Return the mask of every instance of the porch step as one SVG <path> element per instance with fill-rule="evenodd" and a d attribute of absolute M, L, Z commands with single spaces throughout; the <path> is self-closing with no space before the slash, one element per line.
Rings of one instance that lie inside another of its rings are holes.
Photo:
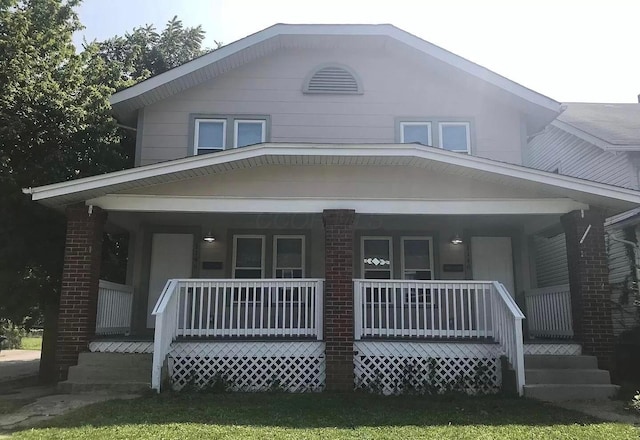
<path fill-rule="evenodd" d="M 525 369 L 526 384 L 530 385 L 539 384 L 610 384 L 610 376 L 608 371 L 595 369 L 570 369 Z"/>
<path fill-rule="evenodd" d="M 593 356 L 577 355 L 526 355 L 525 360 L 525 380 L 524 393 L 525 397 L 541 400 L 550 401 L 577 400 L 597 400 L 615 397 L 620 387 L 611 384 L 609 372 L 597 368 L 597 358 Z"/>
<path fill-rule="evenodd" d="M 87 352 L 79 354 L 78 365 L 69 368 L 68 381 L 58 383 L 58 391 L 64 393 L 102 392 L 141 392 L 150 388 L 152 361 L 152 354 L 110 353 Z"/>
<path fill-rule="evenodd" d="M 593 356 L 581 355 L 525 355 L 525 368 L 530 369 L 597 369 L 597 358 Z"/>
<path fill-rule="evenodd" d="M 582 400 L 602 400 L 612 398 L 616 396 L 620 388 L 618 385 L 604 384 L 535 384 L 533 385 L 524 385 L 524 396 L 538 400 L 551 401 Z"/>

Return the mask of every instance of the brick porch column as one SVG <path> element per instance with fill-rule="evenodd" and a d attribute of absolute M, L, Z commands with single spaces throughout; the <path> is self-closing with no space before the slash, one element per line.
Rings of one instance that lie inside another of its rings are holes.
<path fill-rule="evenodd" d="M 88 344 L 95 333 L 98 286 L 100 273 L 103 228 L 107 213 L 97 207 L 93 207 L 90 215 L 88 206 L 70 206 L 66 211 L 67 221 L 66 239 L 60 303 L 58 317 L 58 330 L 56 354 L 56 367 L 58 380 L 66 380 L 69 367 L 77 364 L 79 352 L 88 350 Z"/>
<path fill-rule="evenodd" d="M 597 356 L 599 367 L 606 369 L 611 367 L 614 340 L 611 313 L 611 288 L 609 282 L 607 252 L 604 237 L 604 216 L 600 211 L 587 210 L 583 211 L 574 211 L 564 215 L 561 219 L 566 236 L 567 255 L 571 295 L 574 336 L 581 343 L 585 354 Z"/>
<path fill-rule="evenodd" d="M 326 346 L 326 390 L 331 391 L 350 391 L 354 389 L 353 355 L 354 331 L 353 298 L 353 226 L 355 215 L 355 210 L 326 210 L 322 213 L 325 230 L 325 290 L 324 317 L 324 335 Z"/>

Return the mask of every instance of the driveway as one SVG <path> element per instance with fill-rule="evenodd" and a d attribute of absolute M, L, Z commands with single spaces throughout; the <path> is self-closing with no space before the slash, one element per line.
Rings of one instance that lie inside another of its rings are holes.
<path fill-rule="evenodd" d="M 25 377 L 34 376 L 38 374 L 40 358 L 40 350 L 2 350 L 0 353 L 0 383 L 7 382 Z"/>

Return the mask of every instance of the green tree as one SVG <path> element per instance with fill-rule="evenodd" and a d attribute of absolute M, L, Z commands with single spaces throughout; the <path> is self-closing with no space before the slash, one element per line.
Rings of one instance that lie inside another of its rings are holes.
<path fill-rule="evenodd" d="M 41 206 L 22 193 L 22 188 L 64 181 L 131 167 L 134 142 L 132 132 L 121 129 L 112 117 L 108 99 L 112 93 L 184 62 L 202 53 L 203 32 L 201 28 L 184 28 L 177 18 L 172 19 L 160 35 L 149 25 L 124 36 L 87 44 L 79 54 L 72 42 L 72 34 L 82 27 L 74 10 L 81 0 L 0 0 L 0 317 L 27 326 L 41 322 L 45 310 L 51 322 L 55 322 L 62 270 L 65 223 L 64 214 Z M 43 358 L 51 358 L 52 352 L 47 353 L 47 334 L 55 344 L 55 333 L 46 330 Z M 120 259 L 123 250 L 116 245 L 111 247 Z"/>

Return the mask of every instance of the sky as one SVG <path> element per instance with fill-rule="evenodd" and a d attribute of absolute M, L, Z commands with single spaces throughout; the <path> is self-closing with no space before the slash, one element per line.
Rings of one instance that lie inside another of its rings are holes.
<path fill-rule="evenodd" d="M 640 0 L 298 0 L 85 0 L 77 11 L 86 29 L 75 36 L 74 40 L 78 46 L 83 40 L 101 40 L 130 31 L 135 27 L 151 23 L 161 30 L 168 20 L 177 15 L 186 26 L 201 25 L 206 32 L 205 47 L 215 47 L 214 40 L 227 44 L 277 23 L 390 23 L 421 38 L 468 59 L 527 87 L 561 102 L 638 102 L 640 87 Z"/>

